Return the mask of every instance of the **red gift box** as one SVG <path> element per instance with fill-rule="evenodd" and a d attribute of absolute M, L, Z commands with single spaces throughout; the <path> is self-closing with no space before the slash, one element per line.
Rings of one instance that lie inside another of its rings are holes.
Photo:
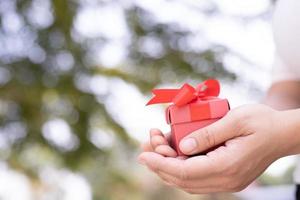
<path fill-rule="evenodd" d="M 166 109 L 166 119 L 167 123 L 171 125 L 171 146 L 177 151 L 178 155 L 184 155 L 179 148 L 179 144 L 182 138 L 183 138 L 194 131 L 204 127 L 215 122 L 223 117 L 230 110 L 229 104 L 227 99 L 222 99 L 218 97 L 220 90 L 220 86 L 217 80 L 210 79 L 200 84 L 195 88 L 188 84 L 184 84 L 180 89 L 155 89 L 151 92 L 155 95 L 146 105 L 161 103 L 174 103 Z"/>

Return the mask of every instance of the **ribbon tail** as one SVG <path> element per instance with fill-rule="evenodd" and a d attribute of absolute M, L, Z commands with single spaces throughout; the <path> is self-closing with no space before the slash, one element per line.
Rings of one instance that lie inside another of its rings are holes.
<path fill-rule="evenodd" d="M 167 103 L 172 102 L 173 99 L 177 94 L 179 90 L 177 89 L 153 89 L 152 92 L 154 96 L 146 105 L 156 104 L 161 103 Z"/>

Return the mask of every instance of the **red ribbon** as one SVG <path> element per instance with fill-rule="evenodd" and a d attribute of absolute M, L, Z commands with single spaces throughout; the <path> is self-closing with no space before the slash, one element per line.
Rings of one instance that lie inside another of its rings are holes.
<path fill-rule="evenodd" d="M 195 88 L 190 85 L 186 83 L 179 89 L 155 89 L 151 91 L 154 95 L 154 96 L 147 104 L 147 105 L 163 103 L 172 103 L 177 106 L 181 106 L 185 105 L 198 98 L 203 99 L 209 97 L 216 97 L 219 95 L 220 89 L 220 85 L 218 81 L 213 79 L 209 79 L 200 84 Z"/>

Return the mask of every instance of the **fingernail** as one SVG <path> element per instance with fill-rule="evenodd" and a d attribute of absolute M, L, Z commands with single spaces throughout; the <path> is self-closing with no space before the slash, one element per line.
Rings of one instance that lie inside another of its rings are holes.
<path fill-rule="evenodd" d="M 194 151 L 196 149 L 197 145 L 196 140 L 193 138 L 187 138 L 180 142 L 180 148 L 182 152 L 186 153 L 190 153 Z"/>

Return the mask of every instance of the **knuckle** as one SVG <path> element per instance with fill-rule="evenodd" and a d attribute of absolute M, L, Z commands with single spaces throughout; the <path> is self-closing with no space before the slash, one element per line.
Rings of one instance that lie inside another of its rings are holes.
<path fill-rule="evenodd" d="M 204 142 L 205 140 L 205 142 L 207 148 L 215 146 L 216 143 L 214 135 L 206 128 L 204 128 L 202 134 L 201 133 L 201 138 Z"/>
<path fill-rule="evenodd" d="M 248 129 L 250 123 L 252 118 L 252 113 L 248 110 L 246 110 L 242 107 L 234 109 L 230 111 L 229 110 L 228 118 L 229 116 L 228 121 L 229 119 L 231 123 L 235 125 L 235 130 L 239 132 L 243 132 L 243 131 Z"/>
<path fill-rule="evenodd" d="M 228 113 L 234 115 L 238 115 L 236 116 L 243 115 L 246 111 L 246 107 L 245 106 L 241 106 L 236 108 L 235 108 L 229 111 Z"/>
<path fill-rule="evenodd" d="M 229 110 L 227 114 L 228 117 L 231 118 L 235 118 L 239 116 L 241 112 L 241 108 L 234 108 L 236 109 Z"/>
<path fill-rule="evenodd" d="M 236 123 L 237 122 L 250 118 L 248 117 L 251 117 L 251 112 L 250 114 L 249 110 L 245 110 L 244 107 L 239 107 L 237 108 L 236 108 L 232 110 L 231 109 L 228 113 L 228 117 L 229 115 L 232 119 L 236 119 Z"/>

